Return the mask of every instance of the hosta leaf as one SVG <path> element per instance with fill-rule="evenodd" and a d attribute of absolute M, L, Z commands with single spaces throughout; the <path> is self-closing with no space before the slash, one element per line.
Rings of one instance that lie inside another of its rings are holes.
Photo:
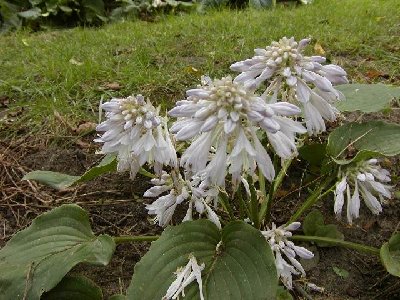
<path fill-rule="evenodd" d="M 174 227 L 167 228 L 158 240 L 152 243 L 149 251 L 135 267 L 135 271 L 126 298 L 130 300 L 139 299 L 146 300 L 161 299 L 166 293 L 169 286 L 177 276 L 173 274 L 180 267 L 184 267 L 188 262 L 190 253 L 196 257 L 199 264 L 205 263 L 205 268 L 202 272 L 204 298 L 208 300 L 263 299 L 275 299 L 277 287 L 277 275 L 272 251 L 259 231 L 244 222 L 238 221 L 230 223 L 221 231 L 211 222 L 207 220 L 197 220 L 184 223 Z M 199 292 L 197 284 L 193 283 L 185 291 L 185 300 L 199 299 Z"/>
<path fill-rule="evenodd" d="M 310 165 L 319 166 L 321 165 L 326 156 L 326 143 L 323 144 L 319 143 L 315 143 L 311 144 L 305 145 L 300 148 L 299 149 L 299 156 L 303 159 L 307 161 Z"/>
<path fill-rule="evenodd" d="M 0 299 L 20 299 L 39 300 L 42 293 L 50 290 L 57 285 L 72 267 L 81 262 L 102 265 L 107 265 L 115 249 L 115 244 L 112 238 L 107 235 L 95 236 L 91 230 L 88 215 L 83 209 L 73 204 L 59 207 L 36 218 L 28 228 L 17 233 L 0 252 Z"/>
<path fill-rule="evenodd" d="M 400 154 L 400 125 L 396 124 L 388 123 L 381 121 L 371 121 L 364 123 L 348 123 L 336 129 L 329 135 L 327 149 L 327 153 L 335 159 L 338 163 L 345 164 L 357 160 L 369 158 L 374 155 L 379 155 L 392 156 Z M 351 159 L 346 159 L 345 155 L 348 150 L 359 152 L 356 156 Z"/>
<path fill-rule="evenodd" d="M 318 228 L 319 227 L 324 225 L 324 219 L 322 213 L 317 210 L 313 210 L 306 216 L 303 222 L 303 228 L 304 234 L 310 236 L 314 236 Z"/>
<path fill-rule="evenodd" d="M 303 222 L 303 230 L 305 235 L 310 236 L 314 236 L 330 238 L 341 240 L 345 239 L 344 238 L 343 234 L 338 230 L 336 225 L 332 224 L 324 224 L 324 220 L 323 216 L 321 212 L 317 210 L 314 210 L 308 214 L 305 218 Z M 317 245 L 321 247 L 327 247 L 332 246 L 331 244 L 322 242 L 317 242 Z"/>
<path fill-rule="evenodd" d="M 37 7 L 35 7 L 31 9 L 26 11 L 20 12 L 17 14 L 21 17 L 27 19 L 32 20 L 36 19 L 41 16 L 41 9 Z"/>
<path fill-rule="evenodd" d="M 41 297 L 41 300 L 70 300 L 74 299 L 85 300 L 102 300 L 103 298 L 101 288 L 92 281 L 84 276 L 78 275 L 73 276 L 68 276 L 64 277 L 60 283 L 54 288 L 49 292 L 45 294 Z"/>
<path fill-rule="evenodd" d="M 380 251 L 380 255 L 382 263 L 386 269 L 389 273 L 395 276 L 400 277 L 400 233 L 397 233 L 392 236 L 389 241 L 383 244 Z"/>
<path fill-rule="evenodd" d="M 34 180 L 53 188 L 62 190 L 71 186 L 78 183 L 88 181 L 93 179 L 105 173 L 111 172 L 116 170 L 117 163 L 115 155 L 106 155 L 98 165 L 93 167 L 87 171 L 81 176 L 74 176 L 62 173 L 49 171 L 43 171 L 39 170 L 30 172 L 25 175 L 22 180 Z"/>
<path fill-rule="evenodd" d="M 337 103 L 336 106 L 339 110 L 343 112 L 347 112 L 360 111 L 368 113 L 373 112 L 377 112 L 385 109 L 390 108 L 390 103 L 393 98 L 400 98 L 400 87 L 393 86 L 381 84 L 346 84 L 335 87 L 345 95 L 346 99 Z"/>
<path fill-rule="evenodd" d="M 293 298 L 289 291 L 285 288 L 283 286 L 279 286 L 277 292 L 276 300 L 293 300 Z"/>

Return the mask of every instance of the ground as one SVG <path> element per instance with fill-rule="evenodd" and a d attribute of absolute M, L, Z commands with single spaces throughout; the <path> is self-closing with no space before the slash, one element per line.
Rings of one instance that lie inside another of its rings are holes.
<path fill-rule="evenodd" d="M 107 233 L 111 235 L 149 235 L 161 233 L 161 229 L 152 223 L 144 208 L 147 201 L 141 197 L 149 184 L 145 177 L 137 177 L 133 183 L 127 174 L 108 174 L 91 182 L 60 192 L 21 179 L 26 172 L 33 170 L 49 170 L 79 175 L 102 159 L 95 153 L 99 146 L 92 142 L 95 137 L 93 127 L 98 119 L 98 103 L 100 98 L 105 100 L 113 96 L 125 96 L 131 93 L 142 93 L 165 107 L 169 107 L 184 94 L 184 90 L 195 85 L 202 73 L 218 77 L 226 73 L 231 62 L 252 55 L 252 48 L 261 47 L 280 36 L 314 37 L 309 53 L 324 52 L 329 59 L 345 68 L 353 82 L 381 82 L 400 85 L 400 5 L 398 1 L 364 1 L 362 5 L 357 1 L 319 1 L 308 7 L 280 8 L 275 11 L 222 11 L 201 15 L 194 14 L 163 18 L 150 23 L 138 21 L 113 24 L 100 29 L 89 28 L 35 33 L 22 32 L 0 37 L 0 64 L 3 68 L 0 78 L 0 247 L 4 246 L 14 233 L 24 228 L 38 215 L 64 203 L 76 203 L 89 211 L 95 233 Z M 310 294 L 314 299 L 400 299 L 400 281 L 385 272 L 378 259 L 342 248 L 319 248 L 305 244 L 315 252 L 318 262 L 310 262 L 307 268 L 307 280 L 325 288 L 325 294 L 314 293 Z M 384 207 L 384 211 L 378 218 L 363 210 L 360 220 L 350 227 L 334 218 L 332 194 L 317 205 L 324 213 L 328 222 L 337 224 L 347 240 L 380 247 L 399 226 L 400 214 L 399 199 L 394 199 Z M 106 267 L 77 266 L 72 272 L 84 273 L 102 287 L 105 296 L 124 292 L 129 284 L 135 264 L 148 249 L 149 243 L 119 244 L 110 265 Z M 290 171 L 298 177 L 285 179 L 280 195 L 273 209 L 273 220 L 279 224 L 284 223 L 305 196 L 307 189 L 296 190 L 302 176 L 304 165 L 295 162 Z M 400 117 L 398 107 L 389 113 L 376 115 L 349 115 L 348 120 L 377 118 L 399 123 Z M 385 162 L 399 188 L 399 157 Z M 334 271 L 334 267 L 348 272 L 344 279 Z M 299 280 L 295 296 L 303 297 Z"/>

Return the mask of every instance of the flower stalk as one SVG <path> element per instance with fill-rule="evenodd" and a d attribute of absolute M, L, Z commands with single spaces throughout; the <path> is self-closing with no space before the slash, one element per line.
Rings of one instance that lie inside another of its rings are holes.
<path fill-rule="evenodd" d="M 311 236 L 294 235 L 288 238 L 289 239 L 295 241 L 317 242 L 322 242 L 351 249 L 370 254 L 379 256 L 380 254 L 380 249 L 373 247 L 365 245 L 352 242 L 325 237 Z"/>
<path fill-rule="evenodd" d="M 323 198 L 335 188 L 335 186 L 333 186 L 324 192 L 323 191 L 331 182 L 333 179 L 332 177 L 328 177 L 325 181 L 323 181 L 320 185 L 304 202 L 298 210 L 294 213 L 290 219 L 287 224 L 294 222 L 306 211 L 318 201 L 318 200 Z"/>

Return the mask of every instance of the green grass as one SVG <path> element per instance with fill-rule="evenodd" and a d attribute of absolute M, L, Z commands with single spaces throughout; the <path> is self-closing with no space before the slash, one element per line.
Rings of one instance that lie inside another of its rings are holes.
<path fill-rule="evenodd" d="M 275 10 L 215 11 L 203 15 L 194 13 L 182 16 L 172 16 L 161 18 L 156 22 L 133 21 L 113 24 L 100 28 L 80 28 L 37 33 L 20 32 L 0 37 L 0 99 L 10 98 L 10 103 L 7 108 L 0 108 L 0 127 L 5 135 L 23 128 L 26 133 L 40 132 L 58 136 L 68 134 L 70 129 L 55 116 L 55 112 L 59 114 L 73 126 L 79 122 L 89 120 L 96 121 L 98 117 L 98 104 L 101 98 L 108 99 L 112 96 L 126 96 L 133 93 L 141 93 L 158 103 L 168 106 L 183 96 L 186 89 L 197 84 L 200 75 L 207 74 L 213 77 L 221 76 L 229 72 L 229 65 L 233 62 L 252 56 L 254 47 L 262 47 L 283 36 L 293 36 L 297 39 L 310 36 L 324 48 L 329 59 L 345 68 L 353 81 L 365 81 L 370 70 L 384 73 L 384 81 L 399 84 L 400 64 L 400 0 L 377 1 L 373 0 L 317 0 L 312 5 L 293 8 L 279 7 Z M 118 82 L 122 88 L 117 91 L 108 90 L 101 87 L 110 82 Z M 12 125 L 5 125 L 10 116 L 17 115 Z M 373 81 L 380 81 L 381 77 L 375 77 Z M 313 47 L 309 47 L 309 53 L 314 52 Z M 74 60 L 81 65 L 73 64 Z"/>

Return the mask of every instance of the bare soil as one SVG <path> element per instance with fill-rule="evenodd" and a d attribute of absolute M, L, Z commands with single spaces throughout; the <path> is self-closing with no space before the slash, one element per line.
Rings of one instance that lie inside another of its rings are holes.
<path fill-rule="evenodd" d="M 49 146 L 42 140 L 14 139 L 0 142 L 0 248 L 17 232 L 28 226 L 35 217 L 42 213 L 65 203 L 77 203 L 89 212 L 93 229 L 96 234 L 125 235 L 149 235 L 160 234 L 162 230 L 152 223 L 143 205 L 148 201 L 142 198 L 142 194 L 149 186 L 148 179 L 139 176 L 132 182 L 127 174 L 106 174 L 97 179 L 62 192 L 53 190 L 35 183 L 21 180 L 25 173 L 32 170 L 49 170 L 78 175 L 97 163 L 102 158 L 94 153 L 97 148 L 91 141 L 94 136 L 88 136 L 73 143 L 60 147 Z M 294 295 L 297 299 L 400 299 L 400 280 L 386 273 L 377 258 L 339 247 L 319 248 L 313 245 L 304 244 L 316 254 L 312 261 L 304 261 L 308 278 L 296 280 Z M 331 194 L 325 200 L 318 203 L 317 208 L 321 210 L 326 218 L 326 222 L 337 224 L 347 240 L 380 247 L 400 225 L 400 206 L 399 199 L 392 199 L 384 208 L 383 213 L 379 216 L 372 216 L 368 210 L 363 210 L 360 219 L 351 226 L 335 219 L 333 212 L 333 201 Z M 150 244 L 144 242 L 118 245 L 109 267 L 97 267 L 80 265 L 71 272 L 84 274 L 92 279 L 103 288 L 105 299 L 116 293 L 124 293 L 129 285 L 134 270 L 134 266 L 146 252 Z M 284 223 L 301 203 L 307 193 L 307 185 L 302 180 L 305 166 L 295 162 L 289 173 L 297 175 L 285 179 L 282 189 L 277 194 L 281 196 L 275 203 L 273 209 L 273 220 L 278 224 Z M 398 191 L 400 174 L 399 157 L 386 161 L 386 167 L 390 167 Z M 326 289 L 323 293 L 311 292 L 303 293 L 304 282 L 311 282 Z M 400 114 L 396 112 L 388 115 L 379 115 L 379 118 L 398 123 Z M 339 270 L 348 271 L 348 276 L 337 274 Z M 365 119 L 378 117 L 364 116 Z"/>

